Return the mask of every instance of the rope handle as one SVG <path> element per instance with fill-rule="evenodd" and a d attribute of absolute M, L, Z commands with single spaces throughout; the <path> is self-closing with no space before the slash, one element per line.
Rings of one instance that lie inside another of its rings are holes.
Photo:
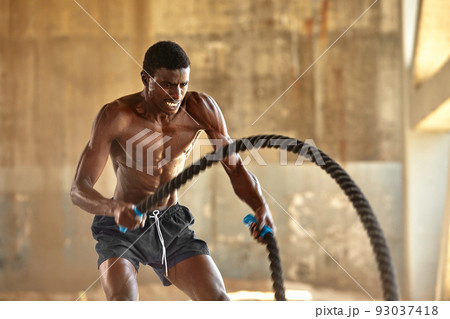
<path fill-rule="evenodd" d="M 285 291 L 281 261 L 279 254 L 279 250 L 277 244 L 274 234 L 272 230 L 268 225 L 264 225 L 262 230 L 259 234 L 259 237 L 263 238 L 263 242 L 264 242 L 269 253 L 270 266 L 271 276 L 273 283 L 272 288 L 273 286 L 275 300 L 280 301 L 286 301 Z M 244 216 L 243 223 L 250 227 L 252 223 L 257 223 L 255 216 L 251 214 Z"/>
<path fill-rule="evenodd" d="M 256 218 L 251 214 L 249 214 L 245 216 L 243 220 L 244 224 L 245 224 L 249 227 L 250 227 L 252 223 L 258 224 Z M 264 238 L 264 236 L 268 233 L 273 233 L 272 229 L 269 226 L 265 225 L 264 225 L 259 235 L 259 237 Z"/>
<path fill-rule="evenodd" d="M 138 209 L 135 205 L 133 209 L 136 215 L 140 218 L 144 217 L 143 216 L 143 215 Z M 120 232 L 124 233 L 128 230 L 127 227 L 120 225 L 119 226 Z"/>

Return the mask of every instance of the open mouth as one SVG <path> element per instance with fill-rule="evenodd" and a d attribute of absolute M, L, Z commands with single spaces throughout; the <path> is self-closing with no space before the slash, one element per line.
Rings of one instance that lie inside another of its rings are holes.
<path fill-rule="evenodd" d="M 166 100 L 166 104 L 171 108 L 176 108 L 178 107 L 180 103 L 179 102 L 167 101 Z"/>

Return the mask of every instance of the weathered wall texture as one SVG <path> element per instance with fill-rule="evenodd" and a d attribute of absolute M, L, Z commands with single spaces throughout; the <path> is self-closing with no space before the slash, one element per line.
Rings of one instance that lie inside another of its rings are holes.
<path fill-rule="evenodd" d="M 399 5 L 397 1 L 379 1 L 309 69 L 321 55 L 374 1 L 363 1 L 205 1 L 98 1 L 78 1 L 140 64 L 147 46 L 158 40 L 168 39 L 180 42 L 192 60 L 191 89 L 210 93 L 220 105 L 228 123 L 230 135 L 234 138 L 260 133 L 278 133 L 302 139 L 313 139 L 316 145 L 343 164 L 368 196 L 386 232 L 401 281 L 403 272 L 402 179 L 401 37 Z M 89 137 L 92 120 L 102 105 L 118 97 L 141 89 L 138 66 L 72 1 L 55 1 L 1 0 L 0 9 L 0 290 L 82 290 L 97 278 L 94 244 L 89 228 L 92 217 L 72 205 L 68 194 L 78 158 Z M 268 166 L 258 166 L 253 160 L 249 166 L 261 181 L 278 225 L 278 235 L 287 279 L 343 289 L 361 290 L 324 251 L 328 252 L 374 297 L 380 297 L 380 286 L 369 244 L 353 209 L 330 179 L 313 165 L 295 166 L 279 166 L 279 154 L 263 152 Z M 213 255 L 224 276 L 240 278 L 268 278 L 264 249 L 253 244 L 240 220 L 249 209 L 236 201 L 225 173 L 218 167 L 199 177 L 198 181 L 182 195 L 180 202 L 191 206 L 197 218 L 196 231 L 210 243 Z M 106 197 L 111 195 L 115 181 L 111 169 L 107 168 L 97 187 Z M 302 74 L 301 78 L 265 113 L 266 109 Z M 155 280 L 154 276 L 144 272 L 140 280 Z M 295 223 L 283 210 L 294 216 Z M 314 242 L 298 225 L 302 225 Z"/>

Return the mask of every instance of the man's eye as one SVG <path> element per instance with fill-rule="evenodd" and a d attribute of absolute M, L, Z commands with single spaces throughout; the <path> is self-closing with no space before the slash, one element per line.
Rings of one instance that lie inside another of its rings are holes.
<path fill-rule="evenodd" d="M 181 83 L 180 87 L 181 85 L 181 87 L 185 87 L 189 84 L 187 83 Z"/>

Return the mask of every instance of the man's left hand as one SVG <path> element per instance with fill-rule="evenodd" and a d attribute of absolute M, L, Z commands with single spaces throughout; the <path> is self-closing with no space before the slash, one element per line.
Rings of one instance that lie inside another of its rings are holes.
<path fill-rule="evenodd" d="M 258 208 L 255 212 L 254 210 L 255 217 L 258 222 L 257 224 L 253 223 L 250 227 L 251 232 L 253 237 L 260 243 L 264 243 L 262 239 L 259 235 L 265 225 L 266 225 L 271 228 L 273 233 L 275 233 L 275 225 L 273 221 L 271 213 L 267 204 L 266 204 Z"/>

